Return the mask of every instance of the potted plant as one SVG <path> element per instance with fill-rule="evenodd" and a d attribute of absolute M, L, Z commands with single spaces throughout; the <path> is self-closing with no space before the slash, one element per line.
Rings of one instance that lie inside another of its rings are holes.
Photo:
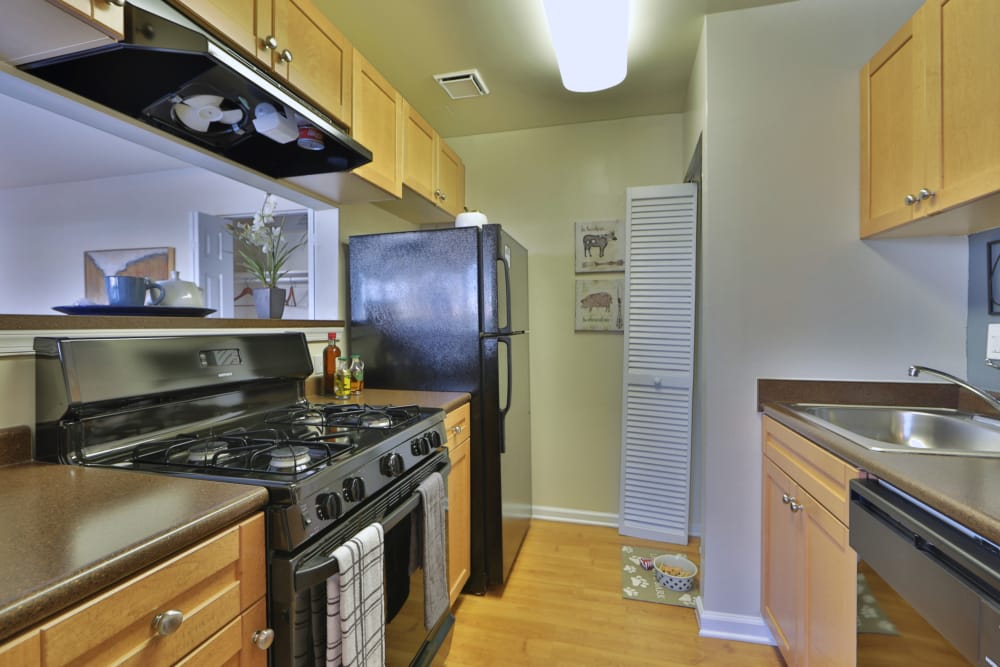
<path fill-rule="evenodd" d="M 286 289 L 278 287 L 278 282 L 287 272 L 283 268 L 294 251 L 306 244 L 305 236 L 292 244 L 284 237 L 283 220 L 275 220 L 274 213 L 277 203 L 274 194 L 266 193 L 261 209 L 255 213 L 252 220 L 239 220 L 226 225 L 233 238 L 244 243 L 237 250 L 245 267 L 262 286 L 252 289 L 258 318 L 280 319 L 283 314 L 286 296 Z"/>

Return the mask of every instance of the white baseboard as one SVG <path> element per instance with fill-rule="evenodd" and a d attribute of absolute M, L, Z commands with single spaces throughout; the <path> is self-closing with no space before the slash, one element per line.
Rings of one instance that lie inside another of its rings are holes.
<path fill-rule="evenodd" d="M 532 518 L 541 520 L 613 527 L 618 527 L 618 515 L 616 514 L 534 505 L 532 509 Z"/>
<path fill-rule="evenodd" d="M 730 613 L 706 611 L 703 607 L 702 596 L 697 596 L 696 601 L 696 616 L 699 626 L 699 636 L 723 639 L 743 642 L 770 645 L 776 645 L 768 628 L 760 616 L 731 614 Z"/>

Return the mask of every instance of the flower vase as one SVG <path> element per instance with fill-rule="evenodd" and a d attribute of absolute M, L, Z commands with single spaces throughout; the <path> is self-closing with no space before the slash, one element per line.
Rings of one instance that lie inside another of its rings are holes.
<path fill-rule="evenodd" d="M 253 288 L 253 294 L 257 317 L 260 319 L 282 319 L 285 304 L 286 290 L 283 288 Z"/>

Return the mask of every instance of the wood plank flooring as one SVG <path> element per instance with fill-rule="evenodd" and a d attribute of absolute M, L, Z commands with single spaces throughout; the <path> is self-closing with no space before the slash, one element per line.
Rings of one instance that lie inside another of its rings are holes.
<path fill-rule="evenodd" d="M 456 605 L 456 624 L 450 636 L 450 649 L 443 663 L 449 667 L 533 666 L 558 667 L 616 666 L 627 667 L 668 667 L 698 665 L 739 665 L 743 667 L 780 667 L 783 663 L 775 647 L 699 637 L 694 609 L 622 599 L 620 588 L 620 544 L 661 546 L 654 542 L 622 537 L 612 528 L 540 521 L 533 521 L 508 583 L 502 591 L 492 591 L 484 596 L 462 595 Z M 693 542 L 686 547 L 666 546 L 664 551 L 683 551 L 698 563 L 698 542 Z"/>

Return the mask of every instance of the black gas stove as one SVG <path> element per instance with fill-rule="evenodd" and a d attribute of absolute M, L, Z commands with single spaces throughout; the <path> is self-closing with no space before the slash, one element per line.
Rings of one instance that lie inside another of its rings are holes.
<path fill-rule="evenodd" d="M 231 336 L 183 336 L 120 338 L 36 338 L 37 394 L 36 459 L 75 464 L 112 467 L 265 486 L 269 492 L 267 515 L 269 549 L 291 552 L 310 541 L 315 535 L 338 524 L 409 478 L 411 487 L 447 455 L 442 448 L 445 439 L 443 411 L 412 406 L 384 406 L 311 402 L 304 397 L 304 379 L 312 373 L 311 359 L 303 334 L 281 333 Z"/>

